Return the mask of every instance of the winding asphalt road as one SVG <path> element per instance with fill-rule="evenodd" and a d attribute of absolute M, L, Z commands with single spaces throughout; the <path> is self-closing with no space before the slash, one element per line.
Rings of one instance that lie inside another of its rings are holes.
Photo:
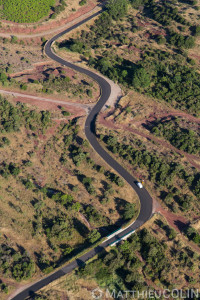
<path fill-rule="evenodd" d="M 29 296 L 51 282 L 70 272 L 74 269 L 84 264 L 89 259 L 93 257 L 100 252 L 106 247 L 114 243 L 118 240 L 134 231 L 150 219 L 152 212 L 152 199 L 148 192 L 145 188 L 139 189 L 135 183 L 137 180 L 106 152 L 97 141 L 95 133 L 95 123 L 97 115 L 103 107 L 111 95 L 111 87 L 109 83 L 106 79 L 95 73 L 66 61 L 55 54 L 52 49 L 52 43 L 60 37 L 83 24 L 99 14 L 101 12 L 98 12 L 89 17 L 68 29 L 58 34 L 48 41 L 45 48 L 46 54 L 53 60 L 77 71 L 85 74 L 90 77 L 98 83 L 101 89 L 101 96 L 97 104 L 93 108 L 86 119 L 85 128 L 85 133 L 88 140 L 94 149 L 104 160 L 109 165 L 122 177 L 128 182 L 138 195 L 140 200 L 140 212 L 135 222 L 123 230 L 109 237 L 101 244 L 80 257 L 80 258 L 73 261 L 59 270 L 39 281 L 33 284 L 11 299 L 16 300 L 22 300 Z"/>

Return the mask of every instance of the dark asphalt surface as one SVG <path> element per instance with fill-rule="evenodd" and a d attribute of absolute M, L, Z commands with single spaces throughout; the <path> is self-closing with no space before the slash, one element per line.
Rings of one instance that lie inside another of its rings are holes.
<path fill-rule="evenodd" d="M 97 104 L 93 108 L 89 114 L 86 121 L 85 126 L 85 133 L 88 140 L 96 152 L 122 177 L 128 182 L 138 195 L 140 200 L 140 212 L 135 222 L 127 228 L 105 241 L 100 245 L 91 250 L 79 258 L 70 263 L 61 269 L 48 276 L 40 281 L 35 283 L 11 299 L 16 300 L 22 300 L 26 298 L 43 287 L 47 285 L 51 282 L 70 272 L 77 267 L 83 265 L 86 261 L 102 251 L 107 246 L 121 238 L 125 235 L 138 228 L 142 225 L 148 220 L 149 220 L 152 214 L 152 199 L 148 192 L 145 188 L 139 189 L 134 182 L 138 180 L 135 178 L 128 172 L 105 151 L 98 142 L 95 135 L 95 123 L 96 117 L 110 96 L 111 90 L 110 84 L 106 80 L 100 76 L 88 70 L 68 62 L 54 54 L 51 49 L 52 43 L 60 37 L 66 33 L 78 27 L 89 20 L 101 13 L 99 12 L 89 17 L 68 29 L 58 34 L 48 41 L 46 45 L 45 50 L 46 54 L 52 59 L 63 65 L 64 65 L 87 75 L 96 81 L 100 85 L 101 89 L 101 96 Z"/>

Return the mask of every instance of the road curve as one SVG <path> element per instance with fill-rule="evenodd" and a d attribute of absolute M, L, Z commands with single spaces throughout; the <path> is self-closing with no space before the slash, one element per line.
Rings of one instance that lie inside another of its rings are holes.
<path fill-rule="evenodd" d="M 51 282 L 70 272 L 77 267 L 81 266 L 89 259 L 93 257 L 100 252 L 106 247 L 114 243 L 121 238 L 140 227 L 142 225 L 149 220 L 152 214 L 152 199 L 148 192 L 145 188 L 139 189 L 135 183 L 136 179 L 128 172 L 104 150 L 98 142 L 95 133 L 95 125 L 96 117 L 111 95 L 111 87 L 108 81 L 100 75 L 66 61 L 55 54 L 51 47 L 53 42 L 63 35 L 78 27 L 99 14 L 98 12 L 78 23 L 58 34 L 48 41 L 45 48 L 45 52 L 50 58 L 59 63 L 80 72 L 85 74 L 90 77 L 98 83 L 101 89 L 101 96 L 97 104 L 93 108 L 86 119 L 85 126 L 85 133 L 88 140 L 94 149 L 104 160 L 109 165 L 122 177 L 128 182 L 138 195 L 140 200 L 140 212 L 135 222 L 123 230 L 113 236 L 113 235 L 101 244 L 80 257 L 80 258 L 73 261 L 59 270 L 39 281 L 33 284 L 11 299 L 16 300 L 22 300 L 31 295 L 32 293 L 37 291 Z"/>

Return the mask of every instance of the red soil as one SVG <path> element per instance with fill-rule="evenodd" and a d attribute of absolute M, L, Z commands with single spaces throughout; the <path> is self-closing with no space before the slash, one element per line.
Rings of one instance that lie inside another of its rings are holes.
<path fill-rule="evenodd" d="M 74 77 L 75 73 L 72 69 L 65 67 L 53 67 L 52 65 L 52 61 L 48 62 L 44 62 L 33 64 L 33 68 L 31 69 L 24 70 L 20 72 L 10 74 L 9 76 L 10 78 L 14 78 L 21 77 L 25 83 L 26 81 L 27 83 L 28 79 L 37 80 L 43 79 L 48 75 L 52 74 L 56 76 L 60 75 L 61 72 L 64 71 L 66 76 L 70 77 L 71 79 Z"/>

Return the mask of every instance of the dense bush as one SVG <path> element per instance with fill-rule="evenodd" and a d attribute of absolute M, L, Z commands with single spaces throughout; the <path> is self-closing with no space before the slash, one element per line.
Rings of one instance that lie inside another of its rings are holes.
<path fill-rule="evenodd" d="M 49 239 L 54 238 L 55 238 L 60 241 L 69 239 L 72 234 L 73 225 L 71 221 L 68 219 L 67 218 L 66 214 L 65 216 L 57 217 L 56 217 L 53 219 L 46 220 L 46 221 L 44 224 L 45 233 Z"/>
<path fill-rule="evenodd" d="M 65 10 L 65 8 L 67 5 L 65 1 L 66 0 L 60 0 L 59 3 L 60 1 L 59 6 L 58 4 L 55 8 L 54 6 L 53 9 L 54 13 L 51 15 L 51 19 L 55 19 L 58 14 Z"/>
<path fill-rule="evenodd" d="M 162 99 L 181 109 L 186 109 L 190 112 L 199 114 L 200 108 L 200 77 L 199 73 L 194 70 L 190 67 L 176 63 L 170 63 L 168 60 L 170 57 L 167 52 L 156 50 L 158 51 L 147 51 L 143 56 L 143 60 L 138 64 L 142 67 L 146 69 L 151 76 L 151 83 L 150 87 L 146 89 L 146 93 L 156 98 Z M 176 60 L 176 57 L 173 58 Z"/>
<path fill-rule="evenodd" d="M 71 145 L 69 148 L 69 149 L 71 153 L 72 159 L 74 163 L 76 166 L 80 166 L 81 163 L 86 160 L 86 159 L 89 155 L 89 153 L 85 152 L 84 151 L 81 147 L 78 147 L 72 144 Z M 65 137 L 65 142 L 66 144 L 69 138 L 69 135 L 66 139 Z"/>
<path fill-rule="evenodd" d="M 109 142 L 109 137 L 105 137 L 104 140 L 109 146 L 108 145 L 109 150 L 113 151 L 115 148 L 115 153 L 117 153 L 123 158 L 129 161 L 130 164 L 137 165 L 140 167 L 147 167 L 147 168 L 149 172 L 149 179 L 155 181 L 160 185 L 169 185 L 171 182 L 176 173 L 177 169 L 178 166 L 172 164 L 171 166 L 163 161 L 163 160 L 156 155 L 149 152 L 149 151 L 141 149 L 139 150 L 130 146 L 126 144 L 122 144 L 116 141 L 111 145 Z"/>
<path fill-rule="evenodd" d="M 105 175 L 110 181 L 115 183 L 116 185 L 120 186 L 124 186 L 124 182 L 122 178 L 115 174 L 109 171 L 107 171 L 106 170 Z"/>
<path fill-rule="evenodd" d="M 6 74 L 7 73 L 1 72 L 0 73 L 0 81 L 4 86 L 6 82 L 7 82 L 8 78 Z"/>
<path fill-rule="evenodd" d="M 179 149 L 189 153 L 192 154 L 200 153 L 200 139 L 198 135 L 198 134 L 193 131 L 183 127 L 179 125 L 179 122 L 170 120 L 168 121 L 162 121 L 162 122 L 158 120 L 158 121 L 154 123 L 152 127 L 150 127 L 151 132 L 155 134 L 157 136 L 162 136 L 166 139 L 169 140 L 172 145 Z"/>
<path fill-rule="evenodd" d="M 128 8 L 128 0 L 109 0 L 106 6 L 107 9 L 110 16 L 115 20 L 117 20 L 125 16 L 127 12 Z"/>
<path fill-rule="evenodd" d="M 16 106 L 12 104 L 8 101 L 7 100 L 0 97 L 0 132 L 4 133 L 5 132 L 15 132 L 19 131 L 21 126 L 23 125 L 27 128 L 33 130 L 35 129 L 39 126 L 43 129 L 47 128 L 51 123 L 51 113 L 48 111 L 37 112 L 33 110 L 28 109 L 26 105 L 19 103 Z"/>
<path fill-rule="evenodd" d="M 131 4 L 133 7 L 134 8 L 138 9 L 141 5 L 142 8 L 145 4 L 147 4 L 149 0 L 129 0 Z"/>
<path fill-rule="evenodd" d="M 1 18 L 20 23 L 26 23 L 35 22 L 39 20 L 45 16 L 49 14 L 50 10 L 51 7 L 55 5 L 55 0 L 1 0 L 3 7 Z"/>
<path fill-rule="evenodd" d="M 195 38 L 191 36 L 184 36 L 178 33 L 171 31 L 169 31 L 169 43 L 174 46 L 181 48 L 182 47 L 188 49 L 193 48 L 195 45 Z"/>
<path fill-rule="evenodd" d="M 146 70 L 144 68 L 140 68 L 138 69 L 134 72 L 133 79 L 133 86 L 136 88 L 145 88 L 149 86 L 151 81 L 150 77 Z"/>
<path fill-rule="evenodd" d="M 59 44 L 59 47 L 66 47 L 70 49 L 71 51 L 80 53 L 86 55 L 90 53 L 90 48 L 94 48 L 99 46 L 100 45 L 101 45 L 102 38 L 107 38 L 108 36 L 112 36 L 110 29 L 113 23 L 113 20 L 117 20 L 125 16 L 127 12 L 128 2 L 127 0 L 109 0 L 106 6 L 106 9 L 95 22 L 93 26 L 91 26 L 91 32 L 82 31 L 81 36 L 80 36 L 76 39 L 72 39 L 68 41 L 65 41 Z"/>
<path fill-rule="evenodd" d="M 123 217 L 125 220 L 129 220 L 134 217 L 135 213 L 135 205 L 131 203 L 127 203 L 124 208 Z"/>
<path fill-rule="evenodd" d="M 167 1 L 162 1 L 155 3 L 153 2 L 155 1 L 150 0 L 146 5 L 150 11 L 152 15 L 153 18 L 158 22 L 165 26 L 168 25 L 170 25 L 172 20 L 173 20 L 184 25 L 191 25 L 178 13 L 178 9 L 170 3 Z"/>
<path fill-rule="evenodd" d="M 88 240 L 92 245 L 94 243 L 101 238 L 101 234 L 95 229 L 91 231 L 88 235 Z"/>
<path fill-rule="evenodd" d="M 141 55 L 141 59 L 136 64 L 108 50 L 105 50 L 100 57 L 96 58 L 90 56 L 87 63 L 101 72 L 112 80 L 117 81 L 125 86 L 131 87 L 131 86 L 156 98 L 162 99 L 170 103 L 177 108 L 182 109 L 186 109 L 190 112 L 198 114 L 200 109 L 200 76 L 191 65 L 194 61 L 187 60 L 191 66 L 186 65 L 186 58 L 183 57 L 183 51 L 179 50 L 180 54 L 170 54 L 169 52 L 158 50 L 144 51 Z M 114 22 L 107 9 L 96 21 L 94 25 L 90 27 L 90 32 L 82 31 L 78 39 L 73 39 L 68 42 L 68 46 L 72 49 L 82 54 L 90 53 L 90 49 L 100 49 L 103 47 L 113 47 L 108 43 L 113 39 L 124 44 L 123 35 L 122 39 L 118 33 L 121 27 L 115 27 Z M 169 29 L 166 38 L 157 35 L 157 41 L 160 43 L 168 41 L 171 45 L 188 49 L 194 46 L 194 37 L 190 36 L 184 36 Z M 113 33 L 117 30 L 117 34 Z"/>
<path fill-rule="evenodd" d="M 164 286 L 168 286 L 168 282 L 164 280 L 163 276 L 169 272 L 170 264 L 166 255 L 166 249 L 167 247 L 164 242 L 160 243 L 154 236 L 144 229 L 144 230 L 131 236 L 128 240 L 124 241 L 116 247 L 111 249 L 109 252 L 104 252 L 101 257 L 87 264 L 81 269 L 77 271 L 79 276 L 84 277 L 88 276 L 91 278 L 95 278 L 100 286 L 105 287 L 111 290 L 115 290 L 117 295 L 119 290 L 126 290 L 145 291 L 148 287 L 145 281 L 145 278 L 151 278 L 152 282 L 160 281 Z M 143 262 L 137 257 L 142 256 L 142 261 Z"/>
<path fill-rule="evenodd" d="M 173 184 L 177 178 L 184 180 L 184 182 L 197 198 L 200 196 L 200 173 L 189 174 L 185 171 L 182 165 L 174 161 L 167 160 L 167 158 L 146 150 L 146 146 L 138 140 L 136 140 L 134 145 L 119 143 L 115 137 L 111 136 L 105 136 L 103 139 L 107 145 L 108 149 L 114 153 L 116 153 L 130 164 L 134 166 L 147 171 L 148 177 L 149 180 L 155 183 L 155 188 L 162 191 L 163 187 L 172 191 L 173 191 L 174 200 L 177 202 L 182 210 L 185 210 L 192 207 L 194 200 L 193 196 L 189 195 L 185 195 L 180 192 Z"/>
<path fill-rule="evenodd" d="M 34 267 L 34 263 L 30 257 L 27 252 L 23 251 L 23 253 L 19 253 L 21 252 L 14 249 L 3 243 L 0 247 L 0 270 L 4 273 L 11 276 L 16 280 L 19 281 L 21 280 L 30 278 L 33 273 L 35 269 Z"/>
<path fill-rule="evenodd" d="M 68 194 L 65 194 L 61 192 L 54 192 L 56 193 L 51 192 L 49 196 L 55 201 L 63 205 L 69 206 L 68 205 L 72 204 L 73 200 L 74 200 L 72 195 Z"/>
<path fill-rule="evenodd" d="M 95 224 L 102 225 L 104 222 L 104 224 L 108 224 L 108 222 L 107 218 L 100 213 L 99 210 L 95 209 L 96 208 L 91 205 L 88 205 L 85 210 L 84 213 L 84 214 L 91 224 Z"/>
<path fill-rule="evenodd" d="M 171 22 L 174 21 L 181 24 L 186 25 L 190 25 L 183 16 L 179 13 L 177 8 L 171 0 L 170 4 L 169 1 L 164 0 L 164 1 L 144 0 L 130 0 L 131 3 L 133 7 L 137 9 L 141 6 L 144 7 L 144 11 L 145 15 L 149 17 L 149 15 L 155 20 L 165 26 L 171 25 Z"/>

